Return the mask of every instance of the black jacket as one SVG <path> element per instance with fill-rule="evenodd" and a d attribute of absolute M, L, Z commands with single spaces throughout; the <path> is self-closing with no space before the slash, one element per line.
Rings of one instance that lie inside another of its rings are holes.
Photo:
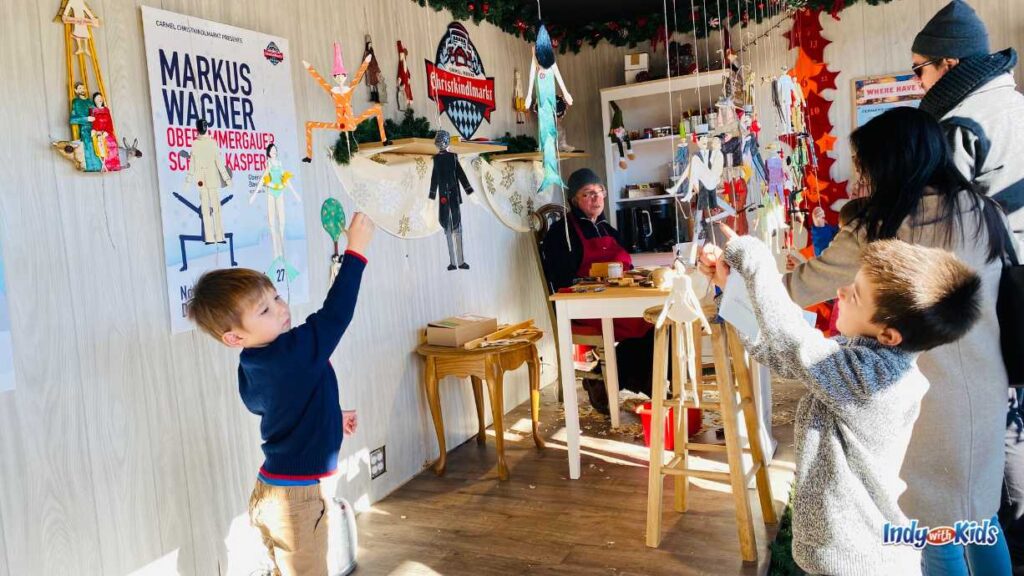
<path fill-rule="evenodd" d="M 462 196 L 460 191 L 459 184 L 470 194 L 473 190 L 463 169 L 458 161 L 458 156 L 451 152 L 443 151 L 436 154 L 433 158 L 434 162 L 431 180 L 429 199 L 434 200 L 439 190 L 442 196 L 448 202 L 462 203 Z"/>
<path fill-rule="evenodd" d="M 554 291 L 566 287 L 571 286 L 582 261 L 582 244 L 574 228 L 570 225 L 568 234 L 571 242 L 571 252 L 566 241 L 566 231 L 567 221 L 563 219 L 552 226 L 544 237 L 542 250 L 544 270 L 549 285 Z M 612 236 L 621 247 L 622 243 L 619 233 L 607 222 L 603 212 L 598 218 L 596 223 L 586 218 L 578 208 L 572 207 L 572 215 L 578 220 L 582 233 L 586 239 L 608 236 Z"/>

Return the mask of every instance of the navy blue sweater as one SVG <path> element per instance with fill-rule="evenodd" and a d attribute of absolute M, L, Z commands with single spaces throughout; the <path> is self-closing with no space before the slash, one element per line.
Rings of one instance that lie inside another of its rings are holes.
<path fill-rule="evenodd" d="M 335 471 L 343 435 L 337 378 L 329 360 L 352 319 L 366 260 L 362 255 L 349 251 L 343 260 L 339 273 L 320 310 L 308 317 L 305 323 L 284 333 L 266 347 L 243 349 L 238 372 L 240 396 L 248 410 L 261 417 L 260 429 L 265 460 L 260 472 L 265 477 L 286 480 L 309 480 L 327 476 Z"/>

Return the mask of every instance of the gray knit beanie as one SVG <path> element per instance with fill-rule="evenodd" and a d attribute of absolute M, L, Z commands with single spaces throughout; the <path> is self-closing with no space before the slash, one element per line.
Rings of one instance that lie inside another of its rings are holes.
<path fill-rule="evenodd" d="M 986 28 L 972 7 L 962 0 L 953 0 L 939 11 L 916 36 L 912 46 L 912 52 L 925 56 L 963 59 L 961 58 L 989 55 L 989 40 Z"/>
<path fill-rule="evenodd" d="M 569 196 L 573 196 L 578 190 L 584 186 L 591 184 L 602 185 L 600 177 L 592 170 L 588 168 L 581 168 L 572 173 L 568 181 Z"/>

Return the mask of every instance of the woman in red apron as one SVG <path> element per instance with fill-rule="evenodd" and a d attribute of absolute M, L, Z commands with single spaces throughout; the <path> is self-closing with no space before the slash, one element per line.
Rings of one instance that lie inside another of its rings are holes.
<path fill-rule="evenodd" d="M 618 232 L 608 224 L 604 216 L 606 192 L 598 176 L 591 169 L 579 169 L 571 175 L 567 185 L 572 208 L 565 220 L 551 227 L 544 240 L 544 268 L 547 279 L 555 291 L 570 287 L 575 279 L 588 276 L 592 264 L 602 262 L 620 262 L 626 271 L 633 267 L 630 255 L 622 246 Z M 614 319 L 614 326 L 620 388 L 650 395 L 653 351 L 653 339 L 652 326 L 641 318 Z M 584 385 L 591 397 L 591 403 L 602 412 L 607 412 L 608 401 L 603 385 L 584 381 Z M 573 320 L 573 333 L 601 334 L 601 320 Z"/>

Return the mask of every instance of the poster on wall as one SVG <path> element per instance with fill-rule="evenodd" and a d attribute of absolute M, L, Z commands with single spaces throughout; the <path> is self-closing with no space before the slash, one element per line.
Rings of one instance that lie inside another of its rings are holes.
<path fill-rule="evenodd" d="M 11 332 L 11 325 L 5 279 L 5 266 L 2 251 L 0 251 L 0 393 L 15 389 L 15 380 L 13 350 Z"/>
<path fill-rule="evenodd" d="M 856 79 L 853 82 L 854 99 L 853 120 L 855 128 L 862 126 L 873 118 L 892 108 L 904 106 L 917 107 L 925 93 L 923 87 L 916 76 L 912 73 L 874 76 Z"/>
<path fill-rule="evenodd" d="M 207 270 L 237 266 L 266 272 L 283 298 L 296 305 L 308 301 L 309 290 L 302 185 L 297 170 L 302 157 L 297 146 L 295 109 L 290 64 L 295 59 L 286 39 L 144 6 L 142 12 L 154 128 L 171 329 L 175 334 L 193 328 L 185 315 L 195 281 Z"/>
<path fill-rule="evenodd" d="M 496 108 L 494 78 L 486 76 L 482 59 L 471 40 L 465 27 L 460 22 L 451 22 L 439 43 L 434 62 L 425 59 L 428 97 L 435 105 L 439 114 L 446 114 L 460 136 L 465 140 L 472 139 L 484 120 L 490 121 L 490 115 Z"/>

